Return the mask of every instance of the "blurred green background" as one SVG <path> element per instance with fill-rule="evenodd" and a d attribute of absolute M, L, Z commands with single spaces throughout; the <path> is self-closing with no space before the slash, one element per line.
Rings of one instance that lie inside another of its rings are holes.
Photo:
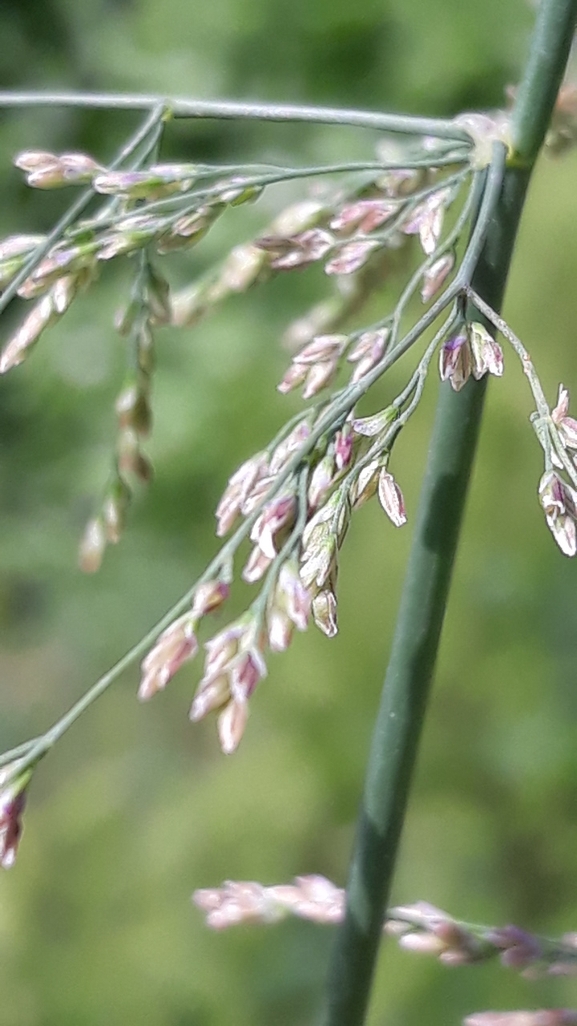
<path fill-rule="evenodd" d="M 278 882 L 315 871 L 343 883 L 368 745 L 410 541 L 410 527 L 396 532 L 372 502 L 356 516 L 342 555 L 339 636 L 331 642 L 312 629 L 269 665 L 269 677 L 254 698 L 248 732 L 234 758 L 219 755 L 213 721 L 193 727 L 186 717 L 199 668 L 183 669 L 166 693 L 144 707 L 135 702 L 136 671 L 129 672 L 62 740 L 34 780 L 17 867 L 0 878 L 0 1023 L 7 1026 L 306 1026 L 316 1018 L 331 939 L 329 930 L 298 922 L 212 934 L 188 899 L 194 888 L 218 885 L 225 878 Z M 297 403 L 274 392 L 288 359 L 276 343 L 285 325 L 329 289 L 323 275 L 308 272 L 230 302 L 197 329 L 160 333 L 154 395 L 155 429 L 148 449 L 156 466 L 155 484 L 132 508 L 129 531 L 95 578 L 76 571 L 77 539 L 102 490 L 114 437 L 113 400 L 123 376 L 123 345 L 110 324 L 130 281 L 131 265 L 108 268 L 100 281 L 43 340 L 29 361 L 1 382 L 0 419 L 0 748 L 5 749 L 47 727 L 186 590 L 216 549 L 211 513 L 231 471 L 275 433 Z M 464 918 L 560 933 L 577 927 L 577 729 L 575 564 L 558 553 L 535 499 L 542 457 L 528 422 L 531 395 L 510 351 L 504 379 L 491 387 L 435 683 L 394 889 L 395 903 L 426 899 Z M 534 14 L 522 0 L 355 0 L 212 0 L 211 4 L 150 0 L 5 0 L 0 10 L 1 88 L 75 88 L 356 105 L 442 116 L 501 104 L 505 87 L 519 78 Z M 577 156 L 542 161 L 532 182 L 504 312 L 532 352 L 551 400 L 560 380 L 576 392 Z M 474 1010 L 575 1004 L 575 984 L 565 980 L 530 983 L 497 966 L 451 970 L 387 946 L 380 957 L 370 1026 L 455 1023 Z M 50 227 L 67 201 L 66 194 L 36 194 L 23 185 L 10 160 L 21 148 L 84 149 L 107 161 L 136 122 L 131 115 L 33 109 L 0 115 L 0 234 Z M 165 152 L 175 158 L 227 159 L 239 155 L 290 161 L 346 159 L 371 154 L 374 138 L 348 130 L 208 122 L 170 127 Z M 258 231 L 290 194 L 280 192 L 229 218 L 195 250 L 165 263 L 173 284 L 182 286 L 233 244 Z M 434 380 L 399 445 L 393 465 L 414 516 L 437 388 Z M 2 324 L 5 339 L 22 312 L 10 310 Z"/>

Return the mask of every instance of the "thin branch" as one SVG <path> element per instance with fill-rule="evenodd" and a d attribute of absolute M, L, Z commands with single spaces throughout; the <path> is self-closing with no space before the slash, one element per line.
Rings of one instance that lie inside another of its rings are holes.
<path fill-rule="evenodd" d="M 536 413 L 531 416 L 531 423 L 545 453 L 546 470 L 552 469 L 551 450 L 552 445 L 560 463 L 563 467 L 574 485 L 577 487 L 577 472 L 573 460 L 569 458 L 553 419 L 540 381 L 529 353 L 522 342 L 503 319 L 468 286 L 464 290 L 470 301 L 483 315 L 509 342 L 519 357 L 524 372 L 528 380 L 537 409 Z"/>
<path fill-rule="evenodd" d="M 521 361 L 523 370 L 529 381 L 532 393 L 536 403 L 539 416 L 546 417 L 551 413 L 534 365 L 526 348 L 504 319 L 498 314 L 469 286 L 465 286 L 464 291 L 470 301 L 478 310 L 509 342 L 515 350 Z"/>
<path fill-rule="evenodd" d="M 186 180 L 186 169 L 190 166 L 190 178 L 200 182 L 207 178 L 215 181 L 203 188 L 189 188 L 178 194 L 147 202 L 142 202 L 138 209 L 138 216 L 157 216 L 167 212 L 166 224 L 170 224 L 170 219 L 175 213 L 181 216 L 196 210 L 201 202 L 213 198 L 218 199 L 221 194 L 232 188 L 239 189 L 256 187 L 261 188 L 304 178 L 338 174 L 352 174 L 371 171 L 386 172 L 390 170 L 431 167 L 431 157 L 413 161 L 389 162 L 373 161 L 303 167 L 277 167 L 254 165 L 234 165 L 208 168 L 183 165 L 182 178 Z M 118 213 L 83 221 L 66 233 L 71 238 L 95 227 L 99 228 L 113 226 L 130 216 L 124 209 Z M 463 155 L 435 161 L 435 167 L 467 163 L 467 155 Z M 447 177 L 447 184 L 451 185 L 462 181 L 470 172 L 467 167 Z M 439 188 L 438 184 L 415 193 L 415 202 Z M 378 238 L 379 234 L 374 232 L 371 237 Z"/>
<path fill-rule="evenodd" d="M 423 135 L 470 143 L 470 135 L 450 120 L 404 116 L 370 111 L 285 104 L 267 104 L 243 102 L 194 100 L 180 97 L 169 97 L 156 94 L 131 94 L 60 92 L 22 92 L 0 91 L 0 108 L 12 108 L 34 106 L 66 106 L 114 110 L 150 110 L 161 103 L 176 118 L 243 120 L 343 125 L 411 135 Z"/>
<path fill-rule="evenodd" d="M 529 56 L 513 113 L 511 125 L 511 139 L 514 149 L 513 161 L 518 165 L 531 166 L 536 158 L 550 121 L 553 108 L 565 70 L 575 31 L 577 15 L 577 0 L 543 0 L 537 8 L 536 19 Z"/>

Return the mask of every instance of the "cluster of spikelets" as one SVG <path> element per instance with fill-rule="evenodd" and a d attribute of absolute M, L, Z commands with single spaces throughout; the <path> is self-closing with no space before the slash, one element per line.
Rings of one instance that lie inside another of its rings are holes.
<path fill-rule="evenodd" d="M 224 178 L 221 168 L 195 164 L 154 164 L 144 168 L 108 169 L 86 154 L 25 151 L 14 160 L 31 187 L 47 189 L 87 185 L 101 205 L 92 216 L 75 222 L 54 241 L 39 235 L 17 235 L 0 242 L 0 288 L 16 286 L 18 297 L 35 303 L 0 355 L 1 374 L 22 362 L 43 333 L 65 313 L 78 295 L 95 281 L 104 262 L 123 256 L 139 257 L 132 300 L 117 319 L 117 328 L 128 340 L 130 351 L 126 379 L 117 399 L 118 434 L 112 469 L 99 510 L 87 525 L 80 552 L 81 566 L 90 572 L 99 568 L 106 545 L 120 539 L 135 483 L 149 481 L 152 469 L 142 447 L 152 425 L 151 398 L 155 328 L 170 324 L 193 324 L 231 293 L 240 292 L 279 273 L 322 261 L 326 272 L 336 283 L 335 294 L 293 325 L 286 337 L 301 348 L 279 389 L 285 392 L 302 382 L 306 399 L 332 383 L 343 355 L 354 365 L 352 380 L 357 382 L 381 359 L 390 333 L 387 323 L 346 336 L 333 331 L 381 285 L 385 274 L 413 234 L 419 236 L 426 255 L 435 253 L 445 212 L 469 171 L 462 158 L 453 166 L 445 159 L 442 167 L 402 168 L 367 172 L 322 198 L 301 200 L 280 213 L 257 240 L 234 247 L 221 265 L 181 292 L 174 295 L 153 261 L 162 254 L 198 243 L 224 211 L 257 198 L 266 186 L 290 176 L 290 171 L 260 166 Z M 454 266 L 454 247 L 450 245 L 422 268 L 421 295 L 425 303 L 439 290 Z"/>
<path fill-rule="evenodd" d="M 155 256 L 199 241 L 225 209 L 255 198 L 275 175 L 269 168 L 224 179 L 218 168 L 186 164 L 157 164 L 141 169 L 109 170 L 84 154 L 54 154 L 31 151 L 16 158 L 30 185 L 41 189 L 85 184 L 107 201 L 93 217 L 76 223 L 34 264 L 17 289 L 20 297 L 37 302 L 0 357 L 2 372 L 22 361 L 45 328 L 63 314 L 80 290 L 95 280 L 102 262 L 127 254 L 139 257 L 132 298 L 116 324 L 131 346 L 130 368 L 116 403 L 118 432 L 113 469 L 99 512 L 88 523 L 81 548 L 81 565 L 88 570 L 98 569 L 106 544 L 120 540 L 134 481 L 148 481 L 152 470 L 141 446 L 150 429 L 154 330 L 169 323 L 193 323 L 225 297 L 278 274 L 320 263 L 337 285 L 336 294 L 299 319 L 287 333 L 294 349 L 291 362 L 278 387 L 281 394 L 302 386 L 303 398 L 318 400 L 281 433 L 276 442 L 244 463 L 231 479 L 217 508 L 217 535 L 223 537 L 239 518 L 243 524 L 232 554 L 247 534 L 253 545 L 242 571 L 244 581 L 261 584 L 260 594 L 245 613 L 207 641 L 204 669 L 190 713 L 195 721 L 216 710 L 221 748 L 234 752 L 245 730 L 250 695 L 266 673 L 266 651 L 284 651 L 296 630 L 305 630 L 311 621 L 329 637 L 336 635 L 338 556 L 354 510 L 376 494 L 386 514 L 397 528 L 407 521 L 402 491 L 388 468 L 393 440 L 413 409 L 405 394 L 374 416 L 357 417 L 354 404 L 380 374 L 398 332 L 399 309 L 375 323 L 347 333 L 340 327 L 382 283 L 392 264 L 416 236 L 424 257 L 411 289 L 426 305 L 440 292 L 453 271 L 460 229 L 442 239 L 444 215 L 471 170 L 461 162 L 410 168 L 397 167 L 367 172 L 329 197 L 303 200 L 282 212 L 257 239 L 234 248 L 222 265 L 176 297 L 152 261 Z M 146 700 L 165 686 L 182 664 L 197 655 L 199 623 L 227 599 L 233 576 L 231 558 L 224 559 L 197 587 L 189 610 L 175 620 L 161 635 L 144 661 L 140 697 Z M 470 375 L 502 374 L 501 348 L 480 324 L 465 324 L 442 341 L 439 374 L 459 390 Z M 17 236 L 0 243 L 0 282 L 9 285 L 46 240 L 36 236 Z M 316 399 L 349 366 L 350 401 Z"/>
<path fill-rule="evenodd" d="M 331 422 L 331 403 L 320 402 L 302 414 L 278 441 L 245 462 L 231 478 L 216 510 L 218 537 L 226 536 L 240 518 L 253 545 L 241 573 L 247 583 L 265 582 L 252 607 L 207 643 L 204 670 L 189 714 L 194 721 L 215 710 L 221 747 L 228 754 L 236 749 L 247 723 L 249 698 L 266 672 L 266 652 L 287 649 L 295 630 L 305 630 L 310 620 L 330 638 L 337 633 L 337 595 L 338 555 L 355 509 L 375 495 L 392 523 L 400 528 L 407 520 L 402 490 L 388 468 L 394 439 L 406 420 L 407 393 L 373 416 L 357 417 L 354 402 L 378 375 L 390 348 L 392 318 L 355 332 L 318 333 L 319 320 L 311 317 L 316 333 L 301 320 L 294 334 L 301 343 L 278 387 L 282 394 L 302 385 L 304 399 L 313 399 L 330 385 L 349 364 L 350 403 L 345 398 Z M 482 324 L 473 321 L 447 336 L 439 347 L 439 372 L 458 391 L 472 374 L 477 380 L 487 373 L 501 376 L 503 368 L 502 350 Z M 454 251 L 438 252 L 447 189 L 441 188 L 417 204 L 405 225 L 405 237 L 417 234 L 426 258 L 420 277 L 421 300 L 426 303 L 436 295 L 453 269 Z M 197 630 L 204 612 L 203 601 L 195 596 L 191 613 L 182 615 L 160 637 L 144 663 L 140 695 L 146 699 L 165 686 L 182 663 L 194 657 L 198 651 Z M 316 228 L 283 239 L 269 235 L 255 244 L 274 256 L 273 269 L 295 267 L 327 256 L 328 230 Z M 356 200 L 331 217 L 328 228 L 336 231 L 369 218 L 363 227 L 368 231 L 390 215 L 394 205 L 389 195 L 379 200 Z M 211 590 L 210 610 L 227 597 L 232 574 L 228 561 L 223 576 L 200 586 Z M 348 271 L 359 257 L 361 244 L 356 241 L 345 253 Z M 406 189 L 407 176 L 398 174 L 397 181 Z M 362 242 L 363 258 L 370 247 Z"/>
<path fill-rule="evenodd" d="M 382 931 L 397 939 L 402 949 L 436 957 L 444 964 L 450 966 L 477 965 L 498 957 L 503 967 L 514 969 L 530 980 L 549 975 L 574 975 L 577 971 L 577 934 L 565 934 L 559 939 L 546 938 L 528 932 L 514 925 L 499 927 L 480 925 L 457 920 L 447 913 L 427 902 L 420 901 L 410 905 L 400 906 L 388 909 Z M 207 925 L 218 930 L 246 923 L 266 925 L 277 922 L 291 915 L 321 924 L 335 924 L 342 921 L 345 911 L 345 892 L 322 875 L 297 876 L 292 884 L 266 886 L 254 881 L 226 881 L 220 888 L 198 889 L 193 896 L 194 903 L 205 914 Z"/>
<path fill-rule="evenodd" d="M 89 184 L 96 195 L 110 197 L 94 217 L 76 223 L 47 250 L 16 291 L 25 300 L 41 298 L 5 348 L 0 359 L 0 373 L 21 362 L 44 330 L 66 311 L 77 294 L 97 277 L 102 263 L 119 256 L 132 255 L 145 249 L 159 255 L 198 243 L 226 209 L 256 199 L 265 186 L 251 184 L 252 178 L 275 179 L 274 175 L 219 177 L 219 167 L 179 164 L 155 164 L 143 170 L 109 171 L 85 154 L 28 151 L 17 156 L 15 164 L 26 173 L 27 184 L 43 189 Z M 376 173 L 324 200 L 304 200 L 283 211 L 257 241 L 234 248 L 218 271 L 167 305 L 166 296 L 159 296 L 152 313 L 154 323 L 189 323 L 230 293 L 242 291 L 275 272 L 299 268 L 323 260 L 327 275 L 353 275 L 380 252 L 400 248 L 404 236 L 419 234 L 426 253 L 434 252 L 441 228 L 444 209 L 453 201 L 460 179 L 454 174 L 451 186 L 443 186 L 437 168 Z M 44 235 L 17 235 L 0 242 L 0 286 L 5 289 L 47 239 Z M 455 257 L 449 252 L 425 269 L 422 290 L 426 301 L 450 272 Z"/>
<path fill-rule="evenodd" d="M 264 581 L 261 593 L 247 612 L 207 642 L 204 670 L 190 713 L 194 721 L 215 710 L 218 714 L 218 731 L 223 752 L 234 752 L 245 730 L 250 696 L 266 672 L 266 649 L 282 651 L 289 645 L 295 630 L 305 630 L 310 620 L 330 638 L 337 634 L 337 595 L 338 555 L 355 509 L 375 495 L 392 523 L 400 528 L 407 520 L 402 490 L 388 468 L 394 434 L 403 417 L 395 403 L 369 417 L 356 417 L 353 408 L 333 432 L 320 433 L 325 409 L 306 412 L 280 441 L 246 461 L 232 476 L 216 510 L 218 537 L 226 535 L 240 518 L 253 545 L 242 570 L 242 579 L 251 584 Z M 182 663 L 197 654 L 196 630 L 203 615 L 220 605 L 228 595 L 232 572 L 228 560 L 222 577 L 200 585 L 190 614 L 185 614 L 163 633 L 144 663 L 140 697 L 147 698 L 165 686 Z M 504 369 L 501 347 L 481 323 L 470 322 L 444 340 L 439 352 L 439 374 L 458 392 L 472 375 L 477 380 L 488 374 L 500 377 Z M 563 553 L 574 556 L 576 549 L 577 494 L 555 469 L 549 469 L 541 479 L 539 492 L 549 528 Z M 562 469 L 577 446 L 577 422 L 568 415 L 568 392 L 561 386 L 557 405 L 547 418 L 552 464 Z M 307 371 L 335 359 L 333 340 L 317 339 L 302 350 L 307 354 L 314 352 L 318 362 L 306 362 Z M 299 366 L 297 353 L 292 366 Z"/>
<path fill-rule="evenodd" d="M 218 267 L 175 296 L 154 262 L 159 255 L 198 242 L 225 210 L 256 198 L 267 185 L 283 179 L 278 169 L 258 167 L 223 178 L 221 168 L 188 164 L 158 164 L 131 170 L 107 169 L 85 154 L 22 153 L 16 161 L 30 185 L 41 189 L 86 184 L 105 204 L 90 218 L 75 223 L 51 246 L 40 236 L 15 236 L 0 242 L 0 283 L 7 288 L 20 275 L 19 296 L 36 304 L 0 356 L 0 372 L 20 363 L 46 327 L 62 315 L 79 292 L 94 280 L 103 261 L 126 255 L 138 257 L 132 296 L 116 325 L 131 347 L 129 369 L 116 403 L 118 430 L 112 473 L 99 511 L 88 523 L 81 548 L 81 564 L 86 571 L 98 569 L 107 543 L 119 541 L 135 481 L 149 481 L 152 468 L 142 448 L 152 422 L 151 400 L 155 329 L 168 324 L 193 324 L 226 297 L 283 273 L 321 263 L 336 291 L 291 325 L 286 335 L 293 357 L 277 388 L 284 394 L 298 387 L 311 405 L 287 425 L 271 445 L 246 461 L 231 478 L 216 511 L 219 538 L 241 523 L 195 590 L 190 608 L 164 630 L 144 661 L 139 695 L 146 700 L 164 687 L 182 665 L 197 655 L 200 622 L 229 598 L 235 552 L 247 536 L 253 545 L 241 572 L 243 580 L 261 587 L 249 610 L 205 642 L 205 666 L 190 712 L 195 721 L 215 710 L 222 751 L 234 752 L 244 734 L 250 697 L 266 672 L 266 652 L 286 650 L 295 631 L 304 631 L 311 621 L 330 638 L 337 633 L 338 556 L 354 511 L 375 494 L 392 524 L 400 528 L 407 520 L 402 490 L 389 468 L 393 443 L 418 403 L 431 356 L 438 351 L 440 377 L 458 391 L 471 378 L 503 374 L 503 350 L 481 322 L 465 320 L 461 303 L 422 358 L 408 386 L 384 409 L 363 418 L 355 413 L 358 400 L 394 361 L 401 319 L 415 294 L 427 305 L 447 287 L 455 268 L 457 246 L 469 220 L 471 190 L 450 230 L 443 235 L 444 216 L 472 172 L 463 155 L 453 161 L 445 148 L 443 161 L 429 151 L 427 167 L 386 166 L 363 174 L 323 198 L 306 199 L 282 211 L 258 238 L 235 247 Z M 562 550 L 572 556 L 576 548 L 577 494 L 552 465 L 567 469 L 567 449 L 577 448 L 577 427 L 568 414 L 568 395 L 563 389 L 548 422 L 551 455 L 539 492 L 549 526 Z M 394 263 L 409 267 L 409 281 L 393 309 L 375 323 L 344 331 L 347 322 L 381 286 Z M 423 258 L 415 272 L 410 265 L 412 239 L 417 238 Z M 342 387 L 323 397 L 339 378 Z M 37 261 L 38 246 L 47 250 Z"/>
<path fill-rule="evenodd" d="M 402 490 L 388 468 L 390 449 L 386 441 L 398 424 L 398 409 L 393 405 L 369 417 L 357 418 L 352 410 L 339 428 L 313 443 L 324 413 L 305 413 L 277 445 L 250 458 L 233 474 L 216 510 L 218 536 L 225 536 L 240 518 L 249 528 L 252 547 L 241 573 L 244 580 L 251 584 L 264 580 L 262 591 L 249 610 L 206 643 L 205 667 L 189 715 L 197 721 L 213 710 L 218 712 L 218 729 L 222 750 L 228 754 L 235 750 L 243 734 L 248 714 L 248 701 L 259 681 L 266 675 L 265 649 L 277 652 L 287 648 L 295 630 L 305 630 L 310 620 L 330 638 L 337 634 L 337 594 L 338 556 L 354 511 L 375 494 L 391 522 L 400 528 L 407 520 Z M 190 610 L 165 630 L 144 662 L 140 697 L 146 699 L 164 687 L 178 669 L 198 652 L 197 630 L 201 619 L 227 599 L 232 572 L 227 560 L 223 576 L 200 584 Z M 465 334 L 448 338 L 440 351 L 440 374 L 459 390 L 466 379 L 465 365 L 476 377 L 503 372 L 500 347 L 480 324 L 472 323 Z M 317 339 L 316 353 L 319 364 L 309 364 L 309 369 L 322 364 L 324 352 Z"/>
<path fill-rule="evenodd" d="M 516 926 L 490 927 L 462 922 L 426 902 L 389 909 L 383 927 L 385 933 L 397 939 L 401 947 L 407 951 L 435 957 L 446 966 L 454 967 L 478 965 L 498 959 L 503 966 L 519 971 L 524 977 L 532 979 L 550 975 L 574 975 L 577 971 L 577 935 L 572 933 L 555 940 L 534 935 Z M 345 892 L 320 875 L 297 876 L 293 883 L 269 886 L 250 881 L 243 882 L 227 881 L 222 887 L 196 890 L 193 901 L 205 915 L 207 924 L 214 929 L 221 930 L 240 924 L 273 924 L 291 915 L 323 925 L 341 923 L 345 909 Z M 558 1008 L 551 1009 L 476 1012 L 463 1019 L 463 1026 L 576 1026 L 577 1010 Z"/>

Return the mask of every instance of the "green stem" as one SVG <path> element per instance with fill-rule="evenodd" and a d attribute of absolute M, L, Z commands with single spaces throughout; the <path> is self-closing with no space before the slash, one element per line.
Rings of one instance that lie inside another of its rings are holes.
<path fill-rule="evenodd" d="M 373 974 L 429 689 L 437 653 L 470 474 L 475 454 L 487 381 L 470 381 L 462 391 L 454 393 L 447 383 L 441 387 L 430 452 L 394 638 L 372 742 L 349 877 L 345 918 L 337 936 L 329 971 L 328 992 L 322 1019 L 323 1026 L 360 1026 L 365 1020 Z M 569 41 L 575 18 L 576 0 L 542 0 L 531 55 L 513 118 L 516 152 L 524 156 L 523 167 L 509 167 L 504 173 L 482 249 L 472 275 L 472 287 L 497 312 L 501 306 L 516 233 L 534 159 L 541 145 L 568 54 Z"/>
<path fill-rule="evenodd" d="M 28 106 L 68 106 L 109 110 L 148 110 L 162 103 L 174 117 L 254 120 L 263 121 L 345 125 L 412 135 L 424 135 L 470 143 L 470 135 L 451 120 L 394 115 L 371 111 L 282 104 L 266 104 L 224 101 L 206 101 L 150 94 L 109 94 L 69 92 L 24 92 L 0 91 L 0 108 L 12 108 Z"/>
<path fill-rule="evenodd" d="M 514 151 L 514 161 L 527 167 L 532 167 L 542 144 L 565 70 L 576 26 L 577 12 L 577 0 L 542 0 L 538 7 L 529 56 L 513 113 L 511 128 L 511 139 Z"/>
<path fill-rule="evenodd" d="M 453 392 L 448 384 L 442 386 L 431 446 L 431 454 L 425 478 L 397 625 L 372 743 L 347 892 L 347 912 L 337 938 L 330 971 L 328 999 L 323 1022 L 327 1026 L 357 1026 L 364 1021 L 382 925 L 423 717 L 437 650 L 467 486 L 482 411 L 485 383 L 470 383 L 460 393 Z M 494 190 L 498 198 L 496 176 L 493 172 Z M 503 176 L 503 154 L 500 150 L 501 172 Z"/>

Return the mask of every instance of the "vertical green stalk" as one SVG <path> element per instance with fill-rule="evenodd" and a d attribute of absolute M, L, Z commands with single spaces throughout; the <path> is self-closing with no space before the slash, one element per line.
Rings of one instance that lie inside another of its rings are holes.
<path fill-rule="evenodd" d="M 441 386 L 430 451 L 392 648 L 370 751 L 348 883 L 346 916 L 337 936 L 329 971 L 328 988 L 322 1026 L 360 1026 L 365 1020 L 373 974 L 431 679 L 434 669 L 468 485 L 475 454 L 487 382 L 470 381 L 460 393 L 453 392 L 447 383 Z M 517 229 L 530 176 L 547 127 L 568 56 L 577 10 L 577 0 L 541 0 L 529 58 L 512 119 L 513 154 L 502 176 L 484 246 L 472 279 L 472 285 L 494 310 L 501 307 Z"/>

